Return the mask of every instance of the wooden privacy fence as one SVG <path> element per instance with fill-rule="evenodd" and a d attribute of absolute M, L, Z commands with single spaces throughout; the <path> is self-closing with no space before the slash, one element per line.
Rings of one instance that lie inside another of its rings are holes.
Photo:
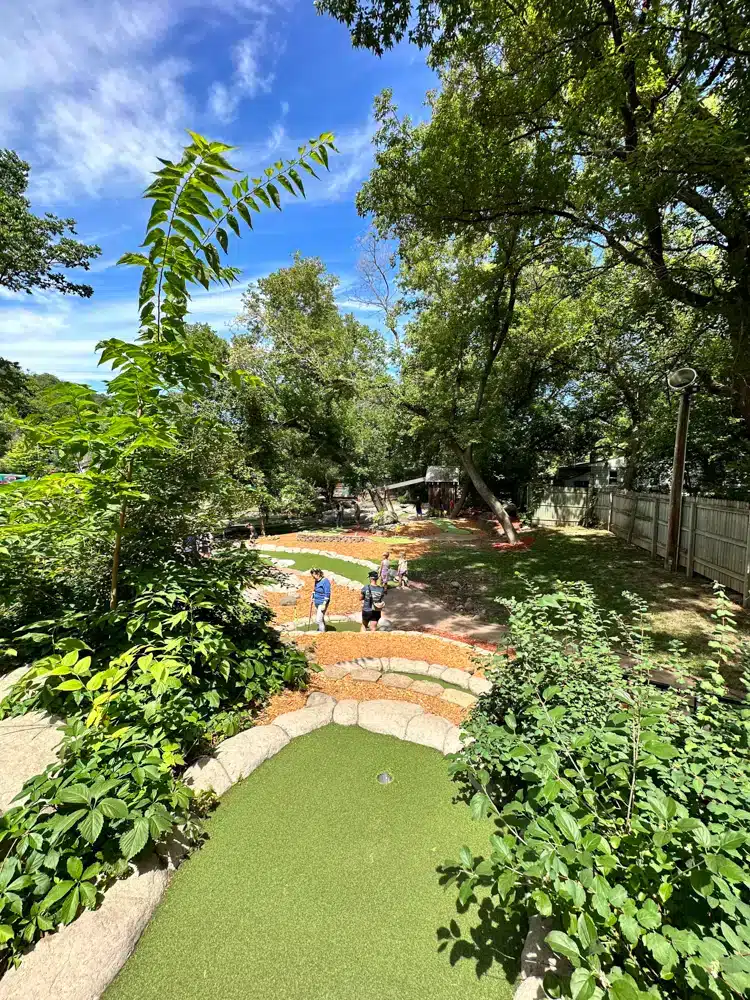
<path fill-rule="evenodd" d="M 534 525 L 590 525 L 596 522 L 614 534 L 649 552 L 655 558 L 666 554 L 669 494 L 642 493 L 610 488 L 597 490 L 553 488 L 539 490 L 529 487 L 529 509 Z M 698 573 L 742 594 L 745 606 L 750 606 L 750 506 L 747 502 L 711 499 L 700 497 L 683 497 L 679 537 L 679 566 L 684 568 L 688 577 Z"/>

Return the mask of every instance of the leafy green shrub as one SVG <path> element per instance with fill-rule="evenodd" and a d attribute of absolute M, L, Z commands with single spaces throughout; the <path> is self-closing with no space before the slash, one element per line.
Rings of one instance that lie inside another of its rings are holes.
<path fill-rule="evenodd" d="M 210 742 L 234 733 L 252 710 L 284 685 L 304 685 L 308 664 L 300 652 L 284 646 L 268 623 L 269 611 L 243 599 L 242 589 L 263 570 L 255 553 L 233 552 L 221 559 L 165 563 L 160 572 L 141 576 L 134 584 L 135 596 L 108 613 L 70 613 L 56 621 L 41 622 L 20 636 L 19 649 L 37 648 L 43 653 L 0 705 L 0 717 L 39 708 L 71 720 L 64 733 L 61 758 L 23 786 L 24 802 L 0 817 L 0 956 L 11 962 L 42 933 L 74 919 L 82 907 L 93 908 L 111 880 L 129 871 L 128 860 L 162 840 L 179 824 L 189 838 L 197 834 L 191 790 L 178 779 L 181 768 Z"/>
<path fill-rule="evenodd" d="M 461 904 L 468 904 L 481 887 L 491 892 L 499 908 L 521 910 L 550 920 L 549 946 L 569 963 L 569 973 L 547 979 L 548 994 L 584 1000 L 636 1000 L 650 998 L 726 998 L 747 995 L 750 989 L 750 715 L 747 705 L 727 705 L 720 668 L 745 656 L 731 620 L 735 610 L 719 590 L 712 653 L 703 681 L 682 691 L 660 691 L 649 685 L 650 647 L 641 609 L 629 634 L 619 619 L 603 617 L 586 585 L 561 585 L 560 592 L 511 603 L 510 632 L 516 658 L 494 660 L 493 691 L 480 701 L 466 728 L 476 741 L 456 757 L 454 768 L 474 784 L 472 807 L 477 816 L 494 815 L 497 827 L 488 857 L 475 859 L 466 847 L 450 877 L 457 879 Z M 624 678 L 616 650 L 630 646 L 633 667 Z M 679 675 L 678 651 L 672 665 Z"/>

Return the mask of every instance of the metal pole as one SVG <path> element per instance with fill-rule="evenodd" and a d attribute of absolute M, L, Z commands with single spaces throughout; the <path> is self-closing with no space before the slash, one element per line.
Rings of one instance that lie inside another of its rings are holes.
<path fill-rule="evenodd" d="M 681 395 L 677 421 L 670 493 L 665 562 L 665 569 L 676 570 L 679 560 L 679 541 L 687 439 L 692 391 L 688 387 Z"/>

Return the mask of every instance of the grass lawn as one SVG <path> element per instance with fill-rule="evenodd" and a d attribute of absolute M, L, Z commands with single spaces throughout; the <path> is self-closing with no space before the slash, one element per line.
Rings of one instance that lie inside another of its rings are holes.
<path fill-rule="evenodd" d="M 456 788 L 447 776 L 446 760 L 433 750 L 351 727 L 329 726 L 296 740 L 227 793 L 209 824 L 209 842 L 181 867 L 130 961 L 106 994 L 106 1000 L 430 1000 L 510 1000 L 523 936 L 473 913 L 458 914 L 454 889 L 443 890 L 436 868 L 466 843 L 480 851 L 486 849 L 487 827 L 471 822 L 467 805 L 454 803 Z M 385 770 L 394 776 L 392 784 L 380 785 L 375 776 Z M 492 953 L 493 944 L 510 957 Z"/>
<path fill-rule="evenodd" d="M 580 528 L 538 528 L 533 531 L 534 542 L 528 550 L 497 551 L 484 541 L 473 545 L 445 544 L 414 560 L 410 566 L 414 579 L 425 581 L 436 596 L 492 621 L 503 621 L 506 615 L 496 598 L 524 597 L 525 587 L 521 574 L 543 589 L 552 591 L 556 579 L 586 581 L 591 585 L 605 608 L 625 612 L 628 606 L 622 591 L 633 591 L 649 603 L 656 647 L 665 651 L 670 640 L 676 638 L 686 644 L 691 657 L 705 650 L 711 623 L 708 617 L 713 608 L 711 583 L 699 578 L 687 579 L 683 572 L 670 574 L 644 550 L 629 545 L 605 531 Z M 741 611 L 739 621 L 744 629 L 750 626 L 750 616 Z"/>

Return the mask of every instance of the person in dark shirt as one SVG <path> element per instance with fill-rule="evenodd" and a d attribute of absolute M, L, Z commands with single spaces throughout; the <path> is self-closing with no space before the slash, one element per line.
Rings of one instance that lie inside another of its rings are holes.
<path fill-rule="evenodd" d="M 331 598 L 331 585 L 329 580 L 324 577 L 322 570 L 317 568 L 310 571 L 314 581 L 314 585 L 313 592 L 311 596 L 311 613 L 313 604 L 315 605 L 317 627 L 319 632 L 326 632 L 326 626 L 325 617 Z"/>
<path fill-rule="evenodd" d="M 376 631 L 380 620 L 385 601 L 385 589 L 378 584 L 378 574 L 375 570 L 369 573 L 369 582 L 361 589 L 362 609 L 362 631 Z"/>

